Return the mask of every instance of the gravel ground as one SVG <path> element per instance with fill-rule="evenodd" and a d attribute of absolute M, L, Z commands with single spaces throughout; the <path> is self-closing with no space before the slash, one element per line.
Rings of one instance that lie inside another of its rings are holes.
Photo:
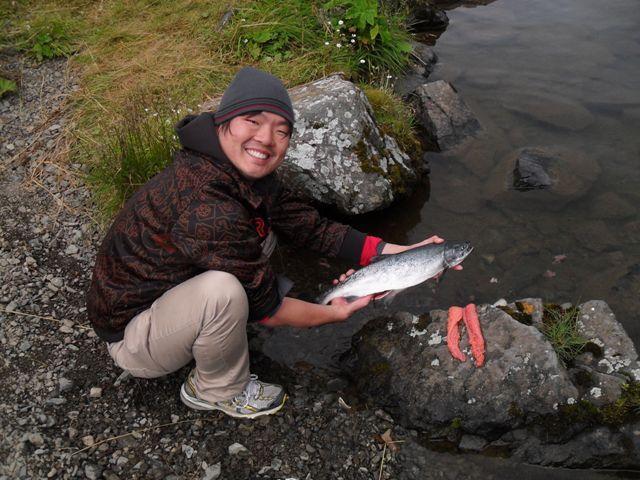
<path fill-rule="evenodd" d="M 2 70 L 20 81 L 20 93 L 0 100 L 0 380 L 0 480 L 17 478 L 194 479 L 358 479 L 513 478 L 515 473 L 530 472 L 526 478 L 597 478 L 578 473 L 532 469 L 502 460 L 427 451 L 416 443 L 418 432 L 405 430 L 386 413 L 359 398 L 344 379 L 307 365 L 297 365 L 294 370 L 282 368 L 258 352 L 252 353 L 252 370 L 266 380 L 283 383 L 291 398 L 280 413 L 253 421 L 238 421 L 222 414 L 191 411 L 179 401 L 178 389 L 190 366 L 165 378 L 153 380 L 124 379 L 87 323 L 84 301 L 96 250 L 103 234 L 92 217 L 91 197 L 81 183 L 82 167 L 58 162 L 66 147 L 64 131 L 71 128 L 67 99 L 78 88 L 65 60 L 33 65 L 15 56 L 0 56 Z M 397 443 L 385 445 L 384 431 Z M 341 396 L 351 408 L 340 405 Z"/>
<path fill-rule="evenodd" d="M 259 354 L 252 355 L 253 370 L 266 379 L 283 383 L 291 398 L 279 414 L 254 421 L 238 421 L 219 413 L 211 414 L 192 411 L 180 403 L 177 391 L 189 367 L 160 380 L 121 379 L 103 344 L 88 326 L 84 300 L 96 249 L 103 235 L 91 217 L 90 197 L 79 181 L 80 165 L 59 164 L 56 159 L 65 145 L 63 133 L 69 126 L 67 100 L 77 87 L 65 61 L 50 61 L 37 66 L 14 56 L 3 57 L 3 69 L 20 78 L 20 92 L 0 101 L 0 156 L 2 160 L 0 186 L 0 339 L 2 346 L 0 373 L 4 386 L 0 391 L 0 479 L 11 478 L 300 478 L 379 478 L 382 455 L 386 449 L 382 478 L 397 478 L 395 455 L 378 436 L 390 428 L 394 439 L 408 435 L 382 411 L 362 406 L 348 410 L 338 405 L 338 395 L 355 404 L 358 399 L 340 391 L 347 383 L 304 366 L 297 371 L 283 370 Z"/>

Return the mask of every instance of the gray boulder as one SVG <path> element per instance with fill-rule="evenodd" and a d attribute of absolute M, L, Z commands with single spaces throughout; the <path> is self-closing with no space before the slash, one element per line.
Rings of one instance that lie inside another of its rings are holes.
<path fill-rule="evenodd" d="M 510 451 L 514 459 L 534 464 L 573 467 L 640 467 L 640 431 L 631 425 L 597 425 L 594 408 L 615 404 L 620 397 L 623 385 L 638 378 L 640 372 L 637 353 L 632 342 L 605 302 L 595 300 L 579 305 L 578 331 L 589 343 L 586 350 L 567 367 L 560 362 L 552 346 L 540 331 L 543 324 L 543 303 L 540 299 L 528 298 L 509 303 L 501 308 L 484 305 L 477 308 L 486 344 L 486 361 L 483 367 L 476 367 L 471 359 L 465 328 L 461 328 L 461 349 L 468 357 L 464 363 L 453 359 L 446 345 L 446 312 L 438 310 L 419 317 L 403 312 L 373 320 L 357 335 L 349 363 L 349 371 L 361 389 L 408 427 L 420 429 L 433 438 L 446 438 L 457 443 L 460 450 L 469 451 L 497 448 Z"/>
<path fill-rule="evenodd" d="M 470 136 L 476 134 L 481 128 L 480 124 L 451 84 L 442 80 L 423 84 L 414 90 L 413 102 L 415 106 L 418 119 L 427 132 L 427 134 L 438 147 L 442 151 L 449 149 L 461 143 Z"/>
<path fill-rule="evenodd" d="M 418 179 L 408 155 L 401 151 L 395 140 L 378 129 L 371 106 L 362 90 L 339 75 L 332 76 L 289 90 L 296 112 L 295 134 L 287 157 L 282 169 L 283 177 L 294 187 L 300 188 L 320 203 L 336 205 L 343 213 L 354 214 L 364 213 L 388 206 L 400 192 L 404 191 Z"/>
<path fill-rule="evenodd" d="M 335 206 L 345 214 L 360 214 L 383 208 L 391 204 L 398 195 L 409 191 L 418 179 L 418 175 L 409 156 L 401 150 L 396 141 L 378 128 L 372 108 L 364 92 L 339 74 L 335 74 L 317 81 L 293 88 L 289 90 L 296 116 L 295 130 L 287 156 L 279 171 L 287 184 L 323 204 Z M 215 110 L 221 99 L 214 99 L 202 105 L 203 110 Z"/>
<path fill-rule="evenodd" d="M 430 313 L 429 317 L 416 317 L 407 322 L 406 315 L 376 320 L 365 329 L 356 345 L 357 360 L 355 377 L 361 388 L 370 393 L 387 409 L 393 412 L 407 425 L 427 430 L 459 423 L 465 432 L 482 435 L 490 435 L 494 432 L 512 429 L 524 423 L 529 417 L 555 413 L 559 405 L 574 402 L 578 396 L 578 391 L 572 383 L 567 371 L 563 368 L 549 343 L 535 327 L 522 324 L 501 310 L 490 306 L 480 306 L 478 310 L 484 335 L 487 340 L 485 365 L 478 369 L 469 357 L 464 364 L 452 358 L 445 341 L 447 312 L 437 310 Z M 461 335 L 460 349 L 468 352 L 469 346 L 465 335 Z"/>

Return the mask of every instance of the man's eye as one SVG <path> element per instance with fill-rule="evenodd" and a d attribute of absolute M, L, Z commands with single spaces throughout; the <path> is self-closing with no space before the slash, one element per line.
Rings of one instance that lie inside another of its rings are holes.
<path fill-rule="evenodd" d="M 288 132 L 284 131 L 277 131 L 278 135 L 282 138 L 284 138 L 288 136 Z"/>
<path fill-rule="evenodd" d="M 250 118 L 246 118 L 246 121 L 254 125 L 258 125 L 258 122 Z"/>

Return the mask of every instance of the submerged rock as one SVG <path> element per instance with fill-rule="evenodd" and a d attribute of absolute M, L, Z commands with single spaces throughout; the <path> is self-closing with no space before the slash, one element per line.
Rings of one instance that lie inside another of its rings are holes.
<path fill-rule="evenodd" d="M 485 197 L 498 203 L 507 203 L 513 206 L 515 201 L 519 208 L 531 207 L 538 208 L 541 203 L 553 210 L 560 210 L 569 202 L 580 198 L 586 194 L 600 175 L 601 169 L 597 161 L 585 153 L 553 146 L 543 147 L 524 147 L 508 154 L 496 165 L 485 185 Z"/>
<path fill-rule="evenodd" d="M 486 344 L 486 364 L 478 369 L 470 358 L 463 362 L 453 359 L 446 345 L 447 313 L 438 309 L 420 317 L 405 313 L 374 319 L 358 334 L 349 358 L 349 372 L 360 389 L 407 427 L 420 429 L 431 437 L 457 439 L 459 449 L 480 451 L 497 445 L 511 452 L 515 458 L 534 464 L 577 467 L 586 466 L 612 467 L 640 466 L 640 453 L 636 447 L 635 430 L 618 426 L 626 419 L 632 418 L 629 410 L 617 401 L 623 393 L 623 385 L 640 379 L 638 356 L 633 344 L 605 302 L 591 301 L 580 305 L 576 323 L 579 335 L 589 342 L 583 353 L 567 365 L 563 364 L 540 328 L 544 323 L 541 299 L 525 299 L 497 308 L 486 304 L 477 308 Z M 469 344 L 463 328 L 459 347 L 469 355 Z"/>
<path fill-rule="evenodd" d="M 459 144 L 468 137 L 477 133 L 481 128 L 480 124 L 451 84 L 442 80 L 421 85 L 414 90 L 415 97 L 414 101 L 418 119 L 427 132 L 431 139 L 442 151 Z"/>

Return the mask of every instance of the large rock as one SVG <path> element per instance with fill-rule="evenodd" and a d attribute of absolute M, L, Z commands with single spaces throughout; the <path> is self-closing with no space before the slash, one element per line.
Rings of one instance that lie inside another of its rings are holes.
<path fill-rule="evenodd" d="M 414 101 L 418 119 L 431 139 L 441 151 L 451 148 L 461 143 L 470 136 L 476 134 L 481 128 L 480 124 L 451 84 L 442 80 L 424 84 L 414 89 Z"/>
<path fill-rule="evenodd" d="M 316 200 L 326 204 L 335 204 L 343 213 L 354 214 L 364 213 L 388 206 L 399 192 L 415 181 L 417 177 L 408 155 L 401 151 L 394 139 L 380 131 L 377 127 L 372 109 L 364 93 L 352 83 L 345 80 L 338 74 L 292 89 L 290 93 L 296 112 L 295 134 L 285 163 L 282 169 L 283 176 L 295 187 L 302 188 Z"/>
<path fill-rule="evenodd" d="M 492 171 L 484 189 L 486 198 L 501 203 L 507 203 L 518 208 L 539 208 L 541 203 L 551 210 L 561 210 L 568 202 L 578 199 L 587 193 L 602 172 L 596 160 L 584 153 L 554 146 L 528 147 L 519 149 L 505 156 Z"/>
<path fill-rule="evenodd" d="M 578 393 L 567 372 L 561 365 L 550 344 L 536 328 L 518 322 L 501 310 L 483 305 L 479 310 L 483 332 L 487 340 L 486 365 L 477 369 L 471 360 L 462 363 L 452 358 L 445 341 L 447 316 L 445 311 L 431 311 L 429 320 L 425 317 L 398 316 L 377 320 L 359 336 L 362 340 L 357 343 L 357 378 L 361 387 L 410 426 L 429 430 L 436 426 L 446 426 L 458 420 L 466 432 L 484 434 L 514 428 L 522 423 L 527 416 L 553 414 L 559 404 L 575 401 Z M 461 349 L 468 350 L 466 335 L 462 335 Z"/>
<path fill-rule="evenodd" d="M 446 312 L 437 310 L 419 317 L 405 312 L 373 320 L 357 336 L 348 364 L 350 373 L 359 387 L 406 426 L 419 429 L 433 438 L 446 438 L 459 444 L 458 449 L 498 449 L 511 452 L 514 458 L 534 464 L 577 467 L 640 467 L 640 430 L 611 421 L 606 425 L 599 425 L 597 420 L 623 414 L 621 410 L 615 413 L 624 384 L 639 378 L 638 356 L 633 344 L 607 305 L 601 301 L 590 301 L 579 306 L 578 328 L 580 335 L 590 341 L 585 352 L 567 366 L 560 362 L 552 346 L 539 330 L 543 324 L 543 302 L 539 299 L 523 299 L 500 308 L 484 305 L 477 308 L 486 344 L 486 364 L 477 368 L 471 360 L 466 332 L 461 328 L 461 349 L 469 357 L 465 363 L 452 359 L 446 344 Z M 608 417 L 599 417 L 596 409 L 605 406 Z"/>
<path fill-rule="evenodd" d="M 387 207 L 400 194 L 409 190 L 418 178 L 409 156 L 401 150 L 394 139 L 380 131 L 377 125 L 372 108 L 363 91 L 337 74 L 289 90 L 296 116 L 295 130 L 287 156 L 279 171 L 291 187 L 301 190 L 320 203 L 335 206 L 346 214 L 359 214 Z M 215 110 L 220 102 L 218 98 L 204 104 L 202 109 Z"/>

